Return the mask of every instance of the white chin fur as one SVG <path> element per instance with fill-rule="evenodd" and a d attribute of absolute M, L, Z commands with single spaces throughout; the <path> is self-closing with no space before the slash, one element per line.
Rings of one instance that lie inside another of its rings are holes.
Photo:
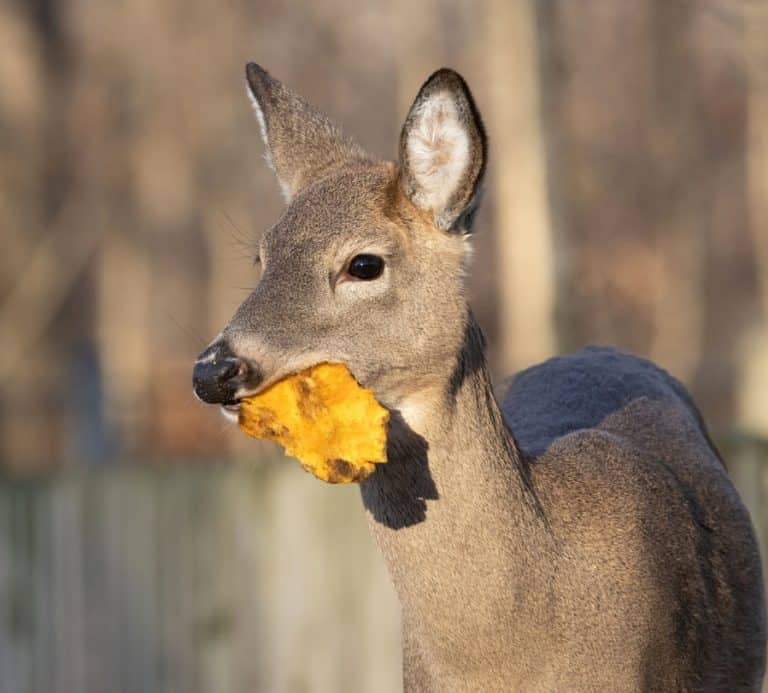
<path fill-rule="evenodd" d="M 240 405 L 230 405 L 226 406 L 220 406 L 220 411 L 223 416 L 229 421 L 234 423 L 238 423 L 239 417 L 239 413 Z"/>

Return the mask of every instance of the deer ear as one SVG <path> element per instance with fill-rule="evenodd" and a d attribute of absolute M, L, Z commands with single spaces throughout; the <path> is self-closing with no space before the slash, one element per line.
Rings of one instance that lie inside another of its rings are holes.
<path fill-rule="evenodd" d="M 473 214 L 478 204 L 479 191 L 487 160 L 487 143 L 483 124 L 468 87 L 460 75 L 452 70 L 444 68 L 434 73 L 421 88 L 407 117 L 400 137 L 400 178 L 405 193 L 416 206 L 433 213 L 436 225 L 446 231 L 466 232 L 470 230 Z"/>
<path fill-rule="evenodd" d="M 348 138 L 325 116 L 255 63 L 250 63 L 245 67 L 248 90 L 261 130 L 262 137 L 266 147 L 266 158 L 277 177 L 287 203 L 309 183 L 326 175 L 330 170 L 348 165 L 352 162 L 367 162 L 372 160 L 358 145 Z"/>

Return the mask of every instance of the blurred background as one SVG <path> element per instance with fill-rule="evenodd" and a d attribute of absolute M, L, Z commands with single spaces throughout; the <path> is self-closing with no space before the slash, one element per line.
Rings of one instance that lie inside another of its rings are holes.
<path fill-rule="evenodd" d="M 393 159 L 401 123 L 423 79 L 443 64 L 461 71 L 472 88 L 490 134 L 491 156 L 484 207 L 476 226 L 472 305 L 489 339 L 489 356 L 497 377 L 585 343 L 611 343 L 656 360 L 690 386 L 764 537 L 768 434 L 768 7 L 763 0 L 518 0 L 390 2 L 198 0 L 134 0 L 124 3 L 77 0 L 2 0 L 0 15 L 0 692 L 155 691 L 399 691 L 399 613 L 386 573 L 367 533 L 356 489 L 322 486 L 270 445 L 248 439 L 191 396 L 191 363 L 258 281 L 252 259 L 259 234 L 278 219 L 282 205 L 245 92 L 243 64 L 254 59 L 335 119 L 374 154 Z"/>

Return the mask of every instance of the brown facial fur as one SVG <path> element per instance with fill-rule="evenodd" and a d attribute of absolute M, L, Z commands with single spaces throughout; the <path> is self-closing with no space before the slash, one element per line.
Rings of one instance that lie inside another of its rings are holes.
<path fill-rule="evenodd" d="M 400 163 L 375 162 L 324 117 L 259 67 L 250 65 L 247 74 L 271 160 L 289 204 L 282 218 L 262 238 L 263 277 L 223 333 L 236 353 L 257 363 L 266 384 L 322 360 L 340 361 L 391 410 L 387 463 L 361 484 L 363 502 L 402 604 L 405 691 L 421 691 L 568 691 L 759 691 L 764 669 L 765 629 L 760 559 L 750 521 L 708 437 L 700 417 L 683 386 L 649 362 L 609 349 L 589 349 L 539 365 L 515 377 L 501 411 L 493 395 L 480 332 L 465 302 L 466 238 L 485 166 L 486 141 L 476 107 L 462 79 L 452 71 L 440 70 L 422 88 L 403 128 Z M 385 275 L 371 282 L 345 281 L 344 267 L 352 255 L 366 252 L 386 258 Z"/>

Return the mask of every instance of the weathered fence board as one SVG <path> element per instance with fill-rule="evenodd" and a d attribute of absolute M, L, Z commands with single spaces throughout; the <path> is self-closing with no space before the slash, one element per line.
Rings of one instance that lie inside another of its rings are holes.
<path fill-rule="evenodd" d="M 384 566 L 369 537 L 356 488 L 325 486 L 302 472 L 295 464 L 283 462 L 269 465 L 208 465 L 149 468 L 133 465 L 81 469 L 35 482 L 0 482 L 0 693 L 389 693 L 400 689 L 399 612 Z M 724 447 L 731 474 L 749 506 L 761 541 L 767 537 L 765 503 L 768 492 L 768 448 L 753 441 L 736 440 Z"/>

